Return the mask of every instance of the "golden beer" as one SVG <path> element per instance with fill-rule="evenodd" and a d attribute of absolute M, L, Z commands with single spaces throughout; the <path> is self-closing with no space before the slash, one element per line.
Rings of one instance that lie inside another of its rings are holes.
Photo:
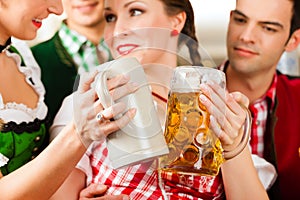
<path fill-rule="evenodd" d="M 186 92 L 174 91 L 170 93 L 168 101 L 167 116 L 164 135 L 169 149 L 169 154 L 164 156 L 159 159 L 160 168 L 161 170 L 175 173 L 184 174 L 209 175 L 214 176 L 218 174 L 220 166 L 224 161 L 223 154 L 222 155 L 223 150 L 220 142 L 211 131 L 209 128 L 210 119 L 209 114 L 199 100 L 200 92 Z"/>

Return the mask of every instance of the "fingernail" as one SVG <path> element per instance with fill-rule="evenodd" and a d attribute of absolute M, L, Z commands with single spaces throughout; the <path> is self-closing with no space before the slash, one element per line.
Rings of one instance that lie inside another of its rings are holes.
<path fill-rule="evenodd" d="M 206 96 L 202 94 L 200 94 L 200 101 L 203 103 L 207 102 L 207 100 L 208 100 Z"/>

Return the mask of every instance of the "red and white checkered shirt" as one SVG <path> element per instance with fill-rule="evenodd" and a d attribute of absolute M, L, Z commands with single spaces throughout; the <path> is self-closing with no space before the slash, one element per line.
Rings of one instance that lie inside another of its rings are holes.
<path fill-rule="evenodd" d="M 118 195 L 119 194 L 127 194 L 133 199 L 143 200 L 147 199 L 164 200 L 162 199 L 179 200 L 223 199 L 225 195 L 222 181 L 221 172 L 217 177 L 180 175 L 169 173 L 165 173 L 159 174 L 157 168 L 157 161 L 153 161 L 117 170 L 113 169 L 110 161 L 108 157 L 108 151 L 106 147 L 106 143 L 94 142 L 89 148 L 77 166 L 79 168 L 85 172 L 87 176 L 87 186 L 91 183 L 101 183 L 108 186 L 108 194 Z M 253 113 L 253 124 L 251 138 L 252 151 L 262 155 L 263 149 L 263 136 L 266 124 L 268 104 L 267 103 L 267 98 L 271 99 L 273 104 L 275 96 L 275 89 L 277 77 L 275 76 L 273 83 L 264 97 L 253 104 L 251 110 Z"/>
<path fill-rule="evenodd" d="M 127 194 L 133 199 L 140 199 L 138 200 L 151 199 L 159 200 L 167 199 L 174 200 L 183 199 L 181 200 L 221 199 L 224 194 L 224 190 L 222 182 L 221 174 L 215 177 L 203 176 L 194 176 L 170 174 L 164 173 L 158 175 L 157 165 L 157 161 L 152 161 L 130 167 L 119 169 L 117 170 L 113 169 L 110 161 L 108 157 L 108 151 L 105 143 L 94 142 L 90 147 L 79 163 L 77 167 L 84 171 L 87 176 L 87 184 L 94 183 L 100 183 L 108 185 L 108 194 L 112 194 L 116 195 L 121 194 Z"/>
<path fill-rule="evenodd" d="M 270 87 L 264 96 L 249 105 L 249 108 L 252 114 L 253 119 L 252 122 L 252 130 L 250 138 L 250 143 L 252 151 L 252 153 L 257 155 L 261 157 L 263 157 L 264 147 L 264 136 L 268 114 L 268 106 L 272 107 L 269 109 L 273 109 L 275 100 L 276 88 L 277 79 L 277 75 L 275 74 L 273 81 Z M 272 103 L 268 104 L 268 99 Z"/>
<path fill-rule="evenodd" d="M 277 74 L 275 73 L 272 84 L 264 96 L 257 100 L 253 103 L 249 105 L 249 108 L 252 114 L 252 131 L 250 137 L 250 143 L 252 155 L 253 154 L 257 155 L 263 158 L 264 144 L 264 135 L 266 127 L 267 120 L 268 114 L 268 109 L 273 110 L 275 102 L 276 90 L 277 78 Z M 230 63 L 226 61 L 217 68 L 223 71 L 226 71 L 227 65 Z M 267 107 L 270 106 L 270 108 Z"/>

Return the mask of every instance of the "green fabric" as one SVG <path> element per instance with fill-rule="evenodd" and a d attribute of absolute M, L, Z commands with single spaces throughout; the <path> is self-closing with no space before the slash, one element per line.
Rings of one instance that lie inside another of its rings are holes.
<path fill-rule="evenodd" d="M 20 54 L 18 50 L 13 46 L 11 46 L 10 45 L 9 50 L 11 53 L 16 53 L 20 55 L 21 61 L 21 66 L 25 66 L 25 64 L 23 58 Z"/>
<path fill-rule="evenodd" d="M 76 79 L 78 66 L 75 64 L 70 56 L 62 45 L 61 41 L 57 33 L 49 40 L 32 47 L 31 49 L 34 56 L 41 69 L 41 79 L 44 85 L 46 91 L 45 98 L 45 102 L 48 107 L 48 114 L 49 124 L 51 125 L 55 116 L 59 109 L 64 98 L 73 92 L 73 87 L 77 90 L 77 84 L 73 85 Z"/>
<path fill-rule="evenodd" d="M 8 164 L 0 168 L 3 175 L 6 175 L 17 169 L 31 160 L 39 154 L 44 148 L 45 143 L 48 139 L 46 135 L 47 134 L 45 124 L 42 124 L 39 130 L 35 132 L 30 133 L 26 132 L 19 134 L 11 131 L 9 132 L 0 132 L 0 153 L 4 155 L 5 157 L 9 158 Z"/>
<path fill-rule="evenodd" d="M 58 32 L 59 37 L 64 39 L 61 42 L 65 49 L 72 58 L 77 65 L 83 67 L 84 71 L 89 71 L 100 64 L 98 59 L 97 52 L 97 48 L 101 54 L 101 62 L 105 62 L 111 60 L 112 58 L 110 52 L 110 51 L 103 38 L 99 41 L 98 45 L 95 46 L 90 40 L 88 40 L 86 36 L 81 34 L 74 30 L 69 28 L 65 23 L 62 23 L 61 27 Z"/>

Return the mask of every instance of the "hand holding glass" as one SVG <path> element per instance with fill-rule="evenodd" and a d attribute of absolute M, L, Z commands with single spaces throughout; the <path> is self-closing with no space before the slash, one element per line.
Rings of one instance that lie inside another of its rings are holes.
<path fill-rule="evenodd" d="M 199 99 L 199 95 L 201 94 L 200 85 L 202 83 L 213 82 L 218 84 L 223 89 L 225 94 L 226 81 L 225 74 L 221 71 L 213 68 L 201 67 L 177 67 L 172 76 L 170 93 L 168 99 L 167 116 L 164 135 L 169 148 L 170 153 L 168 155 L 164 156 L 159 159 L 160 170 L 182 174 L 186 174 L 209 175 L 214 176 L 218 174 L 221 165 L 225 160 L 235 155 L 223 151 L 220 141 L 210 127 L 210 115 L 204 105 L 202 105 Z M 242 150 L 246 144 L 244 141 L 248 139 L 246 134 L 237 148 Z M 240 151 L 236 151 L 238 154 Z"/>

